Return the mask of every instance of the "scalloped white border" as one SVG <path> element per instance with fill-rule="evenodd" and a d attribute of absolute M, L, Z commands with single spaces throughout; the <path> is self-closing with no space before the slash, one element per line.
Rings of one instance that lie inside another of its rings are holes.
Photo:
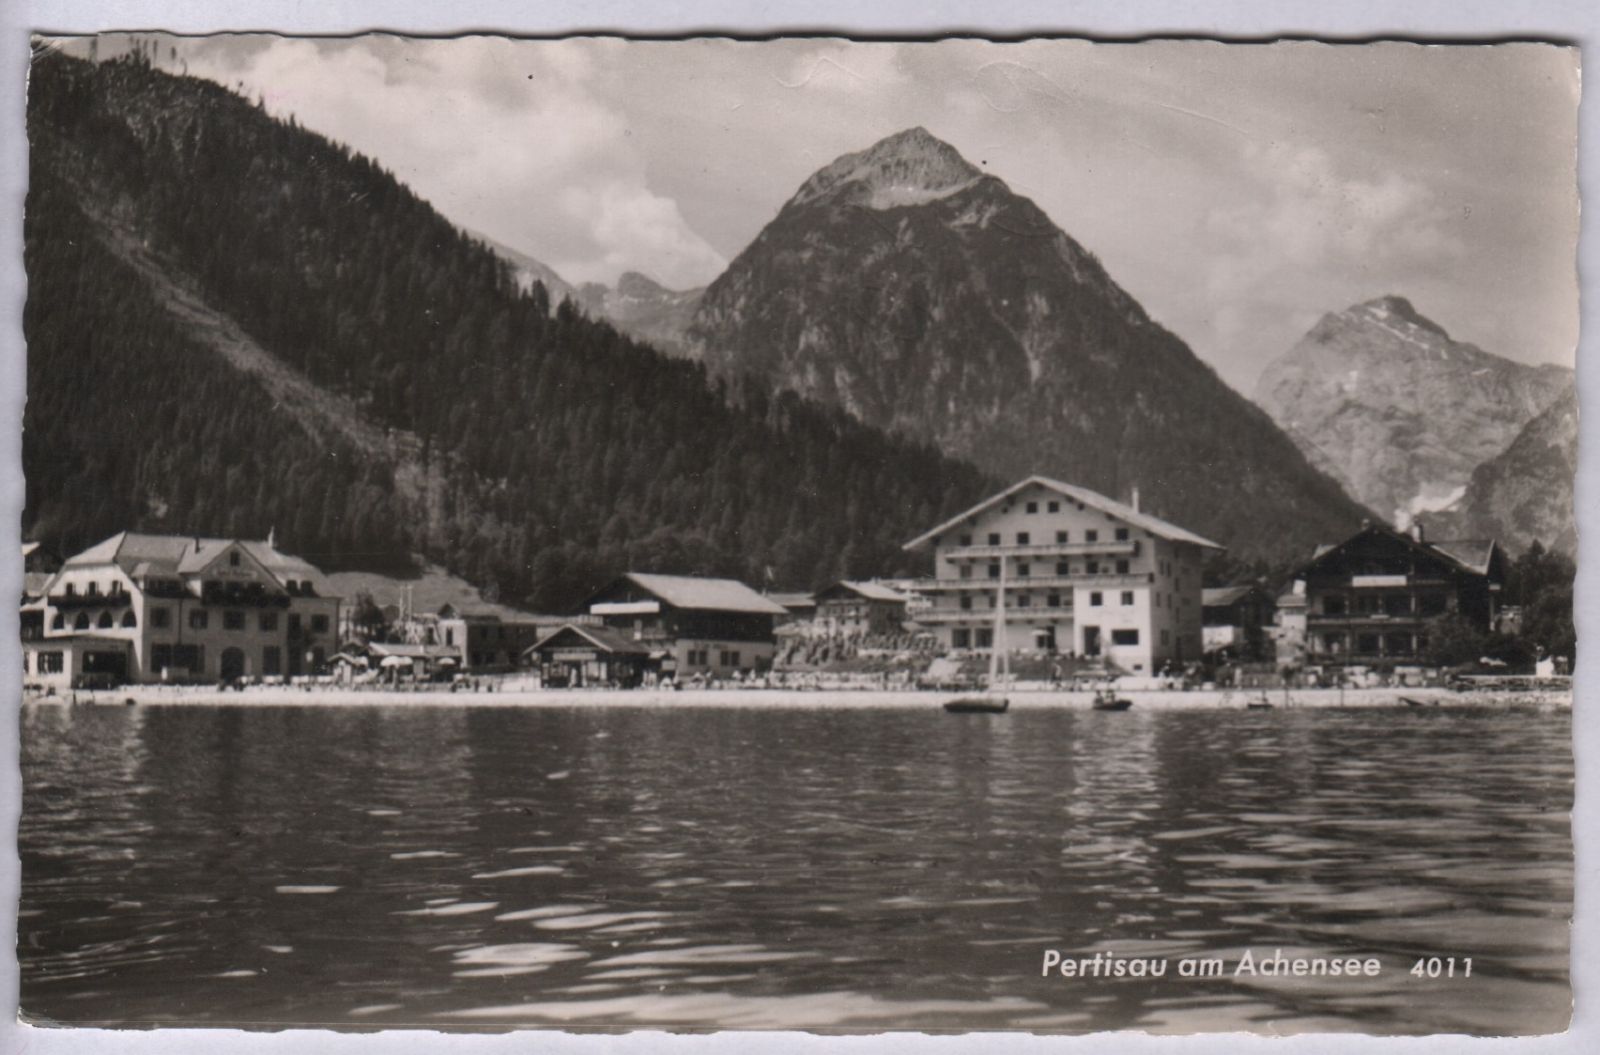
<path fill-rule="evenodd" d="M 20 423 L 23 401 L 21 215 L 27 176 L 23 108 L 30 31 L 88 32 L 111 29 L 158 29 L 196 33 L 236 28 L 331 34 L 374 29 L 440 34 L 476 30 L 548 35 L 597 30 L 661 36 L 711 30 L 744 35 L 821 32 L 873 36 L 1016 36 L 1037 34 L 1132 38 L 1161 35 L 1206 36 L 1257 40 L 1285 36 L 1354 40 L 1388 37 L 1450 41 L 1533 39 L 1575 42 L 1586 52 L 1600 41 L 1600 6 L 1592 0 L 1387 0 L 993 0 L 989 5 L 948 0 L 747 0 L 680 0 L 653 3 L 618 0 L 368 0 L 5 0 L 0 3 L 0 316 L 0 519 L 0 552 L 16 552 L 22 502 Z M 1238 1034 L 1163 1039 L 1125 1032 L 1076 1038 L 996 1034 L 831 1038 L 806 1034 L 580 1035 L 535 1031 L 488 1036 L 400 1033 L 356 1035 L 309 1031 L 262 1033 L 169 1030 L 138 1032 L 27 1029 L 14 1025 L 17 988 L 14 949 L 17 864 L 14 852 L 18 790 L 16 705 L 20 655 L 14 609 L 0 605 L 0 844 L 0 994 L 8 1006 L 0 1018 L 0 1053 L 160 1052 L 340 1053 L 617 1052 L 985 1052 L 1270 1052 L 1276 1055 L 1386 1051 L 1586 1052 L 1600 1047 L 1596 992 L 1600 981 L 1592 900 L 1600 890 L 1595 818 L 1600 719 L 1586 704 L 1600 656 L 1590 632 L 1600 638 L 1600 491 L 1595 448 L 1600 421 L 1600 365 L 1592 364 L 1599 285 L 1591 268 L 1580 268 L 1582 327 L 1577 360 L 1583 423 L 1576 499 L 1580 538 L 1577 620 L 1579 652 L 1573 727 L 1578 766 L 1576 841 L 1578 914 L 1574 926 L 1573 984 L 1577 1005 L 1570 1033 L 1557 1037 L 1505 1040 L 1304 1036 L 1281 1040 Z M 1580 107 L 1580 183 L 1584 199 L 1598 188 L 1600 110 L 1592 100 Z M 20 596 L 20 564 L 0 560 L 0 596 Z M 1584 215 L 1579 262 L 1594 261 L 1596 224 Z"/>

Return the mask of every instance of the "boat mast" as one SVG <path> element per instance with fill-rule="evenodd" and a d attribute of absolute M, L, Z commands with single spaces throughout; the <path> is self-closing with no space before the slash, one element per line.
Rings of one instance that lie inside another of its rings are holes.
<path fill-rule="evenodd" d="M 1005 679 L 1009 677 L 1009 660 L 1004 651 L 1005 629 L 1005 598 L 1006 576 L 1005 558 L 1003 553 L 1000 558 L 1000 575 L 995 604 L 995 622 L 992 634 L 989 679 L 990 688 L 994 688 L 997 683 L 997 674 L 1003 666 Z"/>

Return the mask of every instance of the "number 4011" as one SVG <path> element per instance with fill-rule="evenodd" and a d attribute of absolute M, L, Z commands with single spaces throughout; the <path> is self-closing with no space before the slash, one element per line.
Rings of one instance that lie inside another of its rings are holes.
<path fill-rule="evenodd" d="M 1472 958 L 1463 958 L 1458 962 L 1456 957 L 1434 957 L 1419 959 L 1409 973 L 1420 978 L 1456 977 L 1459 968 L 1461 977 L 1470 977 L 1472 973 Z"/>

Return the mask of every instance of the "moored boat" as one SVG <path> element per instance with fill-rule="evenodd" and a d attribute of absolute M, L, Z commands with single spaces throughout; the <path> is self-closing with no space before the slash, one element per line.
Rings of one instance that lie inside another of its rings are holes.
<path fill-rule="evenodd" d="M 1103 690 L 1097 692 L 1091 706 L 1094 711 L 1125 711 L 1131 708 L 1133 702 L 1126 698 L 1116 696 L 1112 690 Z"/>
<path fill-rule="evenodd" d="M 955 698 L 944 703 L 944 709 L 951 713 L 1005 713 L 1009 706 L 1009 698 L 1001 696 L 978 695 Z"/>

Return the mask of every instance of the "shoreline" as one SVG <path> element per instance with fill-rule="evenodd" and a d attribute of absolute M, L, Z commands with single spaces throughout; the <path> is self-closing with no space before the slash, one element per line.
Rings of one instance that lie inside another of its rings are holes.
<path fill-rule="evenodd" d="M 741 709 L 935 709 L 961 693 L 932 690 L 829 689 L 604 690 L 514 690 L 490 692 L 407 691 L 264 687 L 226 692 L 210 687 L 145 686 L 59 693 L 53 696 L 23 694 L 23 704 L 92 705 L 206 706 L 403 707 L 407 706 L 605 708 L 679 707 Z M 1135 710 L 1245 710 L 1250 702 L 1266 699 L 1274 709 L 1413 708 L 1406 698 L 1426 707 L 1534 707 L 1571 709 L 1573 692 L 1566 688 L 1499 692 L 1479 690 L 1461 692 L 1443 688 L 1316 689 L 1280 690 L 1149 690 L 1118 693 L 1133 702 Z M 1093 692 L 1039 689 L 1007 691 L 1011 711 L 1043 709 L 1089 710 Z"/>

